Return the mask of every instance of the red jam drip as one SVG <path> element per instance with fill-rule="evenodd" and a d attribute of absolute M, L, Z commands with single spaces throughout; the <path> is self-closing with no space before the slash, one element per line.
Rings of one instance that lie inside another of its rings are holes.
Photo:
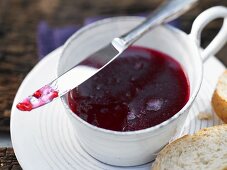
<path fill-rule="evenodd" d="M 42 96 L 42 91 L 38 90 L 33 94 L 34 97 L 39 98 Z"/>
<path fill-rule="evenodd" d="M 17 104 L 16 106 L 19 110 L 24 111 L 31 111 L 33 107 L 32 106 L 32 105 L 29 100 L 26 100 L 22 102 Z"/>
<path fill-rule="evenodd" d="M 185 74 L 180 64 L 176 60 L 165 54 L 151 49 L 140 47 L 131 47 L 109 65 L 77 88 L 68 93 L 68 97 L 69 105 L 72 111 L 82 119 L 95 126 L 106 129 L 117 131 L 130 131 L 139 130 L 151 127 L 161 123 L 175 115 L 185 105 L 189 98 L 189 85 Z"/>
<path fill-rule="evenodd" d="M 55 90 L 51 87 L 47 85 L 43 87 L 35 92 L 33 95 L 26 98 L 21 102 L 16 105 L 17 108 L 22 111 L 30 111 L 35 108 L 39 107 L 48 103 L 54 99 L 54 98 L 58 97 L 58 91 Z"/>

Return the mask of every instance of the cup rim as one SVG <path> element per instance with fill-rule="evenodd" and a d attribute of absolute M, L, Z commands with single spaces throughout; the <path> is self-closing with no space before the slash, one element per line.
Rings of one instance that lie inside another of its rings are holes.
<path fill-rule="evenodd" d="M 65 95 L 61 97 L 61 101 L 67 110 L 66 112 L 70 112 L 69 116 L 71 116 L 82 124 L 93 130 L 101 132 L 107 134 L 121 136 L 128 136 L 142 134 L 155 131 L 156 130 L 160 128 L 164 127 L 174 121 L 179 117 L 188 109 L 189 109 L 196 97 L 198 93 L 202 83 L 203 71 L 203 64 L 202 60 L 201 55 L 199 52 L 200 47 L 197 46 L 195 41 L 191 43 L 194 49 L 196 50 L 198 61 L 201 65 L 200 70 L 200 76 L 198 76 L 199 82 L 195 88 L 194 92 L 191 95 L 189 99 L 182 109 L 170 118 L 161 123 L 151 127 L 144 129 L 133 131 L 115 131 L 98 127 L 91 124 L 82 119 L 73 112 L 72 111 L 69 107 L 65 100 Z M 67 40 L 63 46 L 63 50 L 62 51 L 61 56 L 65 56 L 64 55 L 67 50 L 67 47 L 70 46 L 71 42 L 73 41 L 82 34 L 89 30 L 106 23 L 109 23 L 116 20 L 122 20 L 120 21 L 128 20 L 126 21 L 133 20 L 141 20 L 141 21 L 145 19 L 145 17 L 139 16 L 119 16 L 117 17 L 112 17 L 103 19 L 90 24 L 83 27 L 76 32 Z M 188 40 L 192 41 L 194 40 L 189 37 L 189 35 L 182 31 L 170 25 L 166 24 L 162 26 L 178 34 L 180 34 L 184 36 L 188 36 Z M 57 70 L 58 70 L 59 70 L 60 64 L 60 57 L 58 61 Z M 57 74 L 60 75 L 58 71 L 57 72 Z"/>

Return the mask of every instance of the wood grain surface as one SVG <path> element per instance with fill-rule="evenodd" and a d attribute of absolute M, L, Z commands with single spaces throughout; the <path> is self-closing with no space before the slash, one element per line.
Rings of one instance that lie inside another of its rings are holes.
<path fill-rule="evenodd" d="M 16 157 L 15 156 L 14 152 L 12 148 L 0 148 L 0 169 L 3 170 L 20 170 L 22 169 L 17 161 Z"/>
<path fill-rule="evenodd" d="M 104 0 L 70 0 L 66 1 L 58 0 L 32 0 L 0 0 L 0 131 L 9 131 L 10 113 L 11 108 L 14 97 L 19 86 L 26 75 L 38 61 L 36 38 L 36 32 L 38 23 L 42 20 L 46 21 L 51 25 L 57 27 L 73 24 L 77 24 L 82 25 L 84 18 L 92 16 L 101 15 L 115 16 L 122 15 L 132 15 L 149 12 L 156 8 L 160 4 L 162 0 L 125 0 L 121 1 L 111 0 L 108 1 Z M 227 0 L 201 0 L 197 6 L 189 12 L 180 18 L 182 30 L 189 34 L 193 21 L 199 13 L 212 6 L 220 5 L 227 6 Z M 13 153 L 13 150 L 9 148 L 2 148 L 0 151 L 0 169 L 11 169 L 15 170 L 20 168 Z M 222 23 L 219 19 L 208 25 L 208 26 L 202 35 L 202 45 L 206 46 L 218 31 Z M 217 54 L 218 58 L 227 65 L 227 45 Z"/>

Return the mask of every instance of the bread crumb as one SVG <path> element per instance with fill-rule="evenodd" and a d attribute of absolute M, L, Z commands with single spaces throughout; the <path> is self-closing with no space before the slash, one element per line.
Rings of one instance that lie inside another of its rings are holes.
<path fill-rule="evenodd" d="M 209 113 L 204 112 L 200 112 L 197 117 L 198 117 L 199 120 L 211 120 L 212 119 L 212 115 Z"/>

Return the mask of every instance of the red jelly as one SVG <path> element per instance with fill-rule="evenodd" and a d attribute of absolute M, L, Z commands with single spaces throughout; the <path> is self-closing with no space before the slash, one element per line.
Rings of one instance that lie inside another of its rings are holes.
<path fill-rule="evenodd" d="M 50 86 L 51 85 L 46 85 L 38 90 L 31 96 L 26 97 L 24 100 L 16 105 L 17 108 L 22 111 L 30 111 L 35 108 L 39 107 L 48 103 L 54 99 L 54 98 L 58 97 L 58 91 L 57 91 Z"/>
<path fill-rule="evenodd" d="M 133 131 L 148 128 L 158 124 L 168 119 L 178 112 L 186 103 L 189 98 L 189 85 L 185 74 L 180 64 L 175 60 L 169 56 L 160 52 L 151 49 L 140 47 L 131 47 L 109 65 L 97 74 L 78 87 L 71 91 L 68 96 L 70 108 L 77 115 L 89 123 L 98 127 L 116 131 Z"/>
<path fill-rule="evenodd" d="M 32 104 L 28 101 L 23 101 L 25 102 L 18 103 L 16 106 L 19 110 L 24 111 L 31 111 L 32 109 Z"/>
<path fill-rule="evenodd" d="M 34 97 L 39 98 L 42 96 L 42 91 L 38 90 L 33 94 Z"/>

